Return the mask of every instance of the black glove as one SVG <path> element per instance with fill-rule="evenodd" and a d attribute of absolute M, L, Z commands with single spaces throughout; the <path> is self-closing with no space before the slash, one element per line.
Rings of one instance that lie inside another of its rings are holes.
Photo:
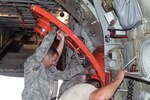
<path fill-rule="evenodd" d="M 91 65 L 91 62 L 86 58 L 81 65 L 85 68 Z"/>

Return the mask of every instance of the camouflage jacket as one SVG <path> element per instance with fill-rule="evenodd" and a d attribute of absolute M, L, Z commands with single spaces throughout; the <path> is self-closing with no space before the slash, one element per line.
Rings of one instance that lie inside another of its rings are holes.
<path fill-rule="evenodd" d="M 43 59 L 48 50 L 51 46 L 54 40 L 56 33 L 53 31 L 51 32 L 45 36 L 41 44 L 36 50 L 36 51 L 32 56 L 28 57 L 27 61 L 24 64 L 24 78 L 25 84 L 24 89 L 22 93 L 22 100 L 51 100 L 52 91 L 53 91 L 54 80 L 62 79 L 63 80 L 68 80 L 77 74 L 84 70 L 84 68 L 80 65 L 79 65 L 75 67 L 64 71 L 60 71 L 55 68 L 57 67 L 53 67 L 49 69 L 46 69 L 42 62 Z"/>

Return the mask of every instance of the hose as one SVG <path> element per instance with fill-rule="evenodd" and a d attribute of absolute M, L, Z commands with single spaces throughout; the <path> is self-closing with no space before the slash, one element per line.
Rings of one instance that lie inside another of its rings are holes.
<path fill-rule="evenodd" d="M 133 96 L 134 86 L 134 80 L 132 79 L 131 78 L 128 82 L 128 87 L 127 96 L 127 100 L 132 100 Z M 130 69 L 131 72 L 136 72 L 136 65 L 132 65 L 132 67 Z"/>

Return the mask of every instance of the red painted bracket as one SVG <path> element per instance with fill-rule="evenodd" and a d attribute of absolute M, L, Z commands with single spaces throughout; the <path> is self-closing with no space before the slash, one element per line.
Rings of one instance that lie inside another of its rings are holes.
<path fill-rule="evenodd" d="M 81 52 L 84 53 L 91 62 L 93 66 L 96 70 L 99 76 L 100 76 L 100 80 L 103 86 L 104 84 L 105 86 L 105 73 L 103 69 L 102 71 L 102 67 L 104 66 L 100 66 L 93 55 L 92 54 L 89 50 L 84 44 L 76 35 L 73 31 L 68 28 L 65 24 L 60 21 L 54 16 L 50 13 L 43 9 L 37 5 L 32 5 L 31 9 L 33 13 L 39 22 L 41 22 L 43 23 L 39 25 L 39 23 L 37 29 L 34 30 L 38 32 L 41 34 L 41 31 L 43 35 L 47 34 L 51 29 L 50 25 L 49 24 L 49 23 L 53 23 L 54 24 L 68 35 L 69 39 L 66 40 L 67 43 L 68 41 L 70 45 L 74 45 L 70 47 L 73 47 L 74 49 L 77 48 L 75 49 L 80 49 Z M 72 40 L 69 40 L 70 39 Z M 76 44 L 73 44 L 74 43 Z"/>

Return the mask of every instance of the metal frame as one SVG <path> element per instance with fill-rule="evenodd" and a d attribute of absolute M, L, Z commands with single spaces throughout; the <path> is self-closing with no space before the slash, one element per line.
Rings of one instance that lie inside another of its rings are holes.
<path fill-rule="evenodd" d="M 96 70 L 99 76 L 100 76 L 100 80 L 103 86 L 104 84 L 105 86 L 105 73 L 103 69 L 102 71 L 102 67 L 103 67 L 105 66 L 100 66 L 93 55 L 89 50 L 84 44 L 75 34 L 72 30 L 71 30 L 64 24 L 55 17 L 50 13 L 43 9 L 37 5 L 32 5 L 31 8 L 32 11 L 35 16 L 36 16 L 37 20 L 39 19 L 43 19 L 54 24 L 67 34 L 71 40 L 79 47 L 76 47 L 76 49 L 80 48 L 80 49 L 87 57 L 91 62 L 93 66 Z"/>

